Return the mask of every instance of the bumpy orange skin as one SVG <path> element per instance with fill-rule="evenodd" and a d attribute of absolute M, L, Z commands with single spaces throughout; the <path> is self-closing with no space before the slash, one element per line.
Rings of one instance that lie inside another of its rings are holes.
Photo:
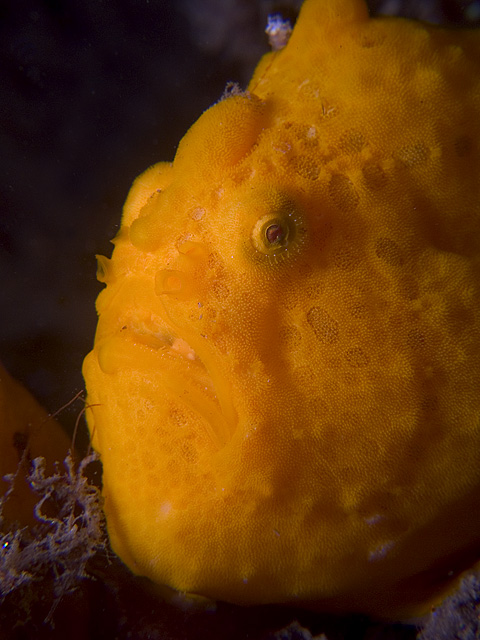
<path fill-rule="evenodd" d="M 93 442 L 103 459 L 105 507 L 113 548 L 134 572 L 181 590 L 238 603 L 295 602 L 332 610 L 354 610 L 392 617 L 423 613 L 480 554 L 480 32 L 450 31 L 399 19 L 370 19 L 361 0 L 306 0 L 287 48 L 263 57 L 245 95 L 232 95 L 206 111 L 181 141 L 174 163 L 156 165 L 137 179 L 128 198 L 111 260 L 100 259 L 101 279 L 108 285 L 98 298 L 99 323 L 93 351 L 85 358 L 84 372 L 92 408 L 88 413 Z"/>

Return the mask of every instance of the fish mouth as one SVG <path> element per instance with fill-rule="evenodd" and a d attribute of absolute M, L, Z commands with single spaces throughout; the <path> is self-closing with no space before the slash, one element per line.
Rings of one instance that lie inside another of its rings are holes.
<path fill-rule="evenodd" d="M 163 389 L 165 393 L 177 403 L 183 405 L 201 417 L 211 441 L 217 449 L 223 448 L 231 438 L 233 426 L 228 414 L 232 415 L 231 398 L 222 393 L 215 382 L 215 378 L 219 379 L 219 375 L 212 366 L 208 366 L 191 343 L 175 334 L 168 326 L 151 328 L 137 321 L 133 324 L 126 324 L 114 335 L 102 340 L 98 347 L 97 356 L 100 367 L 104 373 L 111 374 L 128 370 L 140 372 L 147 383 L 152 380 Z"/>

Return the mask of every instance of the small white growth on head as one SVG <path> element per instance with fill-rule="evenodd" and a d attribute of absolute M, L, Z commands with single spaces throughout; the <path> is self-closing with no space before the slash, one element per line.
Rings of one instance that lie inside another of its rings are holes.
<path fill-rule="evenodd" d="M 273 14 L 268 16 L 267 26 L 265 32 L 269 38 L 269 43 L 273 51 L 278 51 L 284 48 L 287 44 L 292 32 L 292 28 L 289 20 L 284 20 L 280 14 Z"/>
<path fill-rule="evenodd" d="M 370 526 L 377 524 L 383 520 L 386 517 L 381 514 L 375 514 L 364 519 L 365 523 L 369 525 Z"/>
<path fill-rule="evenodd" d="M 227 82 L 223 93 L 220 99 L 222 101 L 230 97 L 235 96 L 242 96 L 248 98 L 250 97 L 250 92 L 242 90 L 239 84 L 232 81 Z"/>
<path fill-rule="evenodd" d="M 369 552 L 368 559 L 371 563 L 377 561 L 384 559 L 390 550 L 394 547 L 395 543 L 394 541 L 388 541 L 382 544 L 381 544 L 371 551 Z"/>

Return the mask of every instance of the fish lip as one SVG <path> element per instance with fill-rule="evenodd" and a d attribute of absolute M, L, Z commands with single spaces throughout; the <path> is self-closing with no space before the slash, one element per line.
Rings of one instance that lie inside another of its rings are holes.
<path fill-rule="evenodd" d="M 175 333 L 168 329 L 155 331 L 145 328 L 138 327 L 136 328 L 128 328 L 124 326 L 121 331 L 128 331 L 134 344 L 145 347 L 149 347 L 153 350 L 159 350 L 166 351 L 175 356 L 180 356 L 189 361 L 197 361 L 204 369 L 207 373 L 207 369 L 191 345 L 184 339 L 175 335 Z"/>
<path fill-rule="evenodd" d="M 153 365 L 154 371 L 161 372 L 165 375 L 163 382 L 165 388 L 180 404 L 184 404 L 203 419 L 206 430 L 212 442 L 217 450 L 222 449 L 230 439 L 232 434 L 232 426 L 224 412 L 213 377 L 201 357 L 185 339 L 174 334 L 169 327 L 153 330 L 137 327 L 128 329 L 128 337 L 124 331 L 124 339 L 130 340 L 140 349 L 147 350 L 153 353 L 155 359 Z M 154 352 L 162 352 L 159 359 Z"/>

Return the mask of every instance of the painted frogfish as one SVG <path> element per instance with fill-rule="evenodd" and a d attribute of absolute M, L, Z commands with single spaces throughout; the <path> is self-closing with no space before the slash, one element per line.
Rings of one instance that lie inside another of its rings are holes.
<path fill-rule="evenodd" d="M 480 31 L 451 30 L 398 18 L 370 18 L 363 0 L 306 0 L 287 45 L 263 56 L 246 91 L 231 91 L 203 114 L 182 139 L 173 162 L 156 164 L 135 180 L 125 204 L 112 258 L 99 257 L 99 279 L 107 285 L 96 301 L 99 318 L 94 347 L 84 362 L 91 439 L 103 462 L 105 509 L 112 547 L 133 572 L 180 591 L 240 604 L 291 603 L 332 611 L 358 611 L 392 618 L 418 615 L 430 609 L 480 557 Z"/>

